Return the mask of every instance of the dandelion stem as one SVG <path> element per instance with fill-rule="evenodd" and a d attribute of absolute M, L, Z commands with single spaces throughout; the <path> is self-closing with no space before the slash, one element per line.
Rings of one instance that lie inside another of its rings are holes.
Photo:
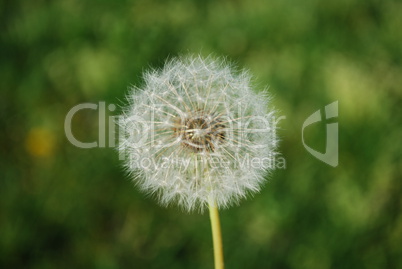
<path fill-rule="evenodd" d="M 212 232 L 213 243 L 214 253 L 215 269 L 224 269 L 224 263 L 223 250 L 222 239 L 218 208 L 212 200 L 210 203 L 209 201 L 209 208 L 211 224 Z"/>

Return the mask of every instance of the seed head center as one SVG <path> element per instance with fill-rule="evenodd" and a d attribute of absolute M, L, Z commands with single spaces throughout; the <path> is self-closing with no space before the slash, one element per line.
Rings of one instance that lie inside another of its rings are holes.
<path fill-rule="evenodd" d="M 218 146 L 224 142 L 225 138 L 225 133 L 224 129 L 225 127 L 221 120 L 217 116 L 213 117 L 209 115 L 203 113 L 200 115 L 191 115 L 185 118 L 181 119 L 179 123 L 175 124 L 174 131 L 174 135 L 181 138 L 182 145 L 191 150 L 195 152 L 200 152 L 204 151 L 209 152 L 213 152 Z"/>

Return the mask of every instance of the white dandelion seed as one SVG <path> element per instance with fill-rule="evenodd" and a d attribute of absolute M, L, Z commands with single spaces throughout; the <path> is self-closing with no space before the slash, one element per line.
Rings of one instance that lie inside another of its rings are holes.
<path fill-rule="evenodd" d="M 133 173 L 135 183 L 146 192 L 156 195 L 162 205 L 176 204 L 189 211 L 196 209 L 203 210 L 212 200 L 218 208 L 226 207 L 251 194 L 259 191 L 266 175 L 272 167 L 276 145 L 274 123 L 274 112 L 270 106 L 266 92 L 257 94 L 251 88 L 249 74 L 245 71 L 237 72 L 224 61 L 211 58 L 185 56 L 169 60 L 162 70 L 153 70 L 145 73 L 143 88 L 134 88 L 129 97 L 130 105 L 123 116 L 121 126 L 124 130 L 119 149 L 124 153 L 127 170 Z"/>

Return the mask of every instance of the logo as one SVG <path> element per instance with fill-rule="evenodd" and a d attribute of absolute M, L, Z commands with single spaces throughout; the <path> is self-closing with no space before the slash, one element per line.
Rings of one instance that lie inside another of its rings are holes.
<path fill-rule="evenodd" d="M 338 166 L 338 123 L 326 123 L 326 148 L 324 153 L 319 152 L 310 147 L 305 143 L 304 138 L 304 129 L 308 126 L 323 120 L 321 116 L 321 111 L 317 110 L 304 121 L 302 128 L 302 142 L 307 151 L 313 155 L 313 156 L 329 165 L 334 167 Z M 325 116 L 325 120 L 338 117 L 338 100 L 326 106 L 324 112 Z"/>

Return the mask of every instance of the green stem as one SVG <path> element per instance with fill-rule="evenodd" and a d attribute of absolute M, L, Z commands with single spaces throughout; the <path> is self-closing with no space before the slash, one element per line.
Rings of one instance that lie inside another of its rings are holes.
<path fill-rule="evenodd" d="M 218 208 L 212 200 L 210 203 L 209 201 L 209 208 L 211 224 L 212 232 L 213 243 L 214 253 L 215 269 L 224 269 L 224 263 L 223 250 L 222 239 Z"/>

